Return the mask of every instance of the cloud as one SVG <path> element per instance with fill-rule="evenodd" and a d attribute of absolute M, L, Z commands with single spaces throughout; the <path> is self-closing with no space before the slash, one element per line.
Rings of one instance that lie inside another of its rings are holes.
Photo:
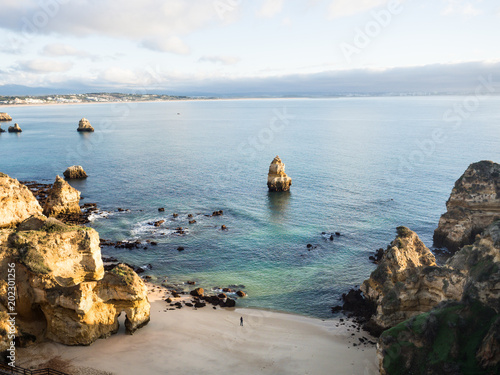
<path fill-rule="evenodd" d="M 474 5 L 482 0 L 471 1 L 465 0 L 446 0 L 448 6 L 444 9 L 443 14 L 445 15 L 460 14 L 468 16 L 476 16 L 480 15 L 484 12 L 478 8 Z"/>
<path fill-rule="evenodd" d="M 209 56 L 202 56 L 198 61 L 198 62 L 202 62 L 219 63 L 225 65 L 233 65 L 239 62 L 241 60 L 237 57 L 233 56 L 215 56 L 211 55 Z"/>
<path fill-rule="evenodd" d="M 163 52 L 168 52 L 181 55 L 187 55 L 190 53 L 190 49 L 179 37 L 174 36 L 166 38 L 154 38 L 148 39 L 143 41 L 141 45 L 144 47 L 154 51 Z"/>
<path fill-rule="evenodd" d="M 1 27 L 20 32 L 23 26 L 30 27 L 32 32 L 44 34 L 54 32 L 66 35 L 75 35 L 79 36 L 94 35 L 133 38 L 139 39 L 156 35 L 172 35 L 188 33 L 206 25 L 217 17 L 212 1 L 200 0 L 143 0 L 139 2 L 135 0 L 102 0 L 98 1 L 88 0 L 71 1 L 63 0 L 40 1 L 24 0 L 2 2 L 2 12 L 3 16 Z M 51 8 L 43 4 L 52 4 Z"/>
<path fill-rule="evenodd" d="M 91 54 L 85 51 L 77 49 L 67 44 L 53 43 L 54 44 L 49 44 L 44 47 L 42 51 L 42 55 L 50 57 L 71 56 L 87 58 L 93 57 Z"/>
<path fill-rule="evenodd" d="M 35 59 L 31 60 L 22 61 L 18 63 L 17 70 L 33 73 L 39 73 L 43 74 L 48 73 L 56 73 L 65 72 L 71 69 L 73 65 L 71 62 L 62 62 L 50 60 Z"/>
<path fill-rule="evenodd" d="M 369 10 L 386 4 L 390 0 L 335 0 L 330 4 L 329 11 L 329 17 L 330 19 L 345 17 L 357 14 L 358 13 L 365 12 Z"/>
<path fill-rule="evenodd" d="M 278 14 L 282 11 L 284 4 L 284 0 L 265 0 L 262 6 L 258 12 L 258 15 L 262 17 L 270 18 Z"/>

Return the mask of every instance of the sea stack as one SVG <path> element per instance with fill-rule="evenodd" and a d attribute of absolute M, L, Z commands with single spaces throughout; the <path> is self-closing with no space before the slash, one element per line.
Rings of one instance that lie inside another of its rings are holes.
<path fill-rule="evenodd" d="M 6 132 L 5 131 L 5 130 L 0 127 L 0 133 Z"/>
<path fill-rule="evenodd" d="M 12 121 L 12 117 L 6 113 L 0 112 L 0 121 Z"/>
<path fill-rule="evenodd" d="M 79 205 L 80 197 L 80 192 L 71 186 L 63 179 L 58 175 L 52 188 L 49 192 L 48 198 L 43 210 L 43 214 L 48 217 L 54 217 L 58 218 L 62 215 L 81 214 L 81 210 Z"/>
<path fill-rule="evenodd" d="M 78 166 L 74 165 L 75 166 L 68 167 L 64 173 L 63 174 L 66 179 L 84 179 L 88 177 L 88 176 L 82 166 Z"/>
<path fill-rule="evenodd" d="M 15 125 L 8 128 L 8 132 L 11 133 L 18 133 L 22 132 L 22 130 L 19 125 L 20 124 L 15 123 Z"/>
<path fill-rule="evenodd" d="M 290 187 L 292 184 L 292 180 L 285 172 L 285 165 L 277 155 L 272 162 L 269 168 L 268 178 L 267 183 L 269 190 L 274 192 L 283 191 L 289 191 Z"/>
<path fill-rule="evenodd" d="M 438 227 L 434 233 L 434 245 L 440 247 L 446 247 L 452 251 L 456 251 L 463 246 L 474 243 L 476 235 L 481 233 L 492 223 L 500 218 L 500 165 L 491 161 L 482 161 L 471 164 L 465 172 L 456 182 L 449 199 L 446 204 L 447 212 L 441 216 Z"/>
<path fill-rule="evenodd" d="M 86 118 L 82 118 L 79 122 L 79 126 L 77 130 L 79 132 L 94 132 L 94 128 L 92 127 L 90 123 Z"/>

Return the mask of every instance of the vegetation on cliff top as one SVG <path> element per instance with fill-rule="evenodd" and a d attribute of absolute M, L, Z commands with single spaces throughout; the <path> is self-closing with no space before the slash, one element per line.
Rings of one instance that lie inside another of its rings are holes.
<path fill-rule="evenodd" d="M 481 367 L 476 357 L 476 353 L 492 325 L 500 316 L 492 309 L 474 300 L 471 304 L 452 302 L 445 303 L 429 313 L 421 314 L 384 332 L 381 337 L 382 342 L 386 345 L 383 366 L 388 375 L 423 374 L 496 374 L 500 373 L 500 363 L 496 366 L 485 369 Z"/>

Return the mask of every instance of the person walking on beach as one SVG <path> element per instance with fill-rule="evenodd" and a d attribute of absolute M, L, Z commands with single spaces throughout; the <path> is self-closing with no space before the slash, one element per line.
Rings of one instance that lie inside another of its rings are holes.
<path fill-rule="evenodd" d="M 240 317 L 240 326 L 243 326 L 243 317 Z"/>

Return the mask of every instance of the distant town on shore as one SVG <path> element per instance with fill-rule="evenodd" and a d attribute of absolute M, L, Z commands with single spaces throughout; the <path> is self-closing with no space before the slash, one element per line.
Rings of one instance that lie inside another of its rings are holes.
<path fill-rule="evenodd" d="M 51 95 L 29 96 L 0 96 L 0 105 L 12 105 L 35 104 L 48 104 L 81 103 L 110 102 L 130 102 L 153 101 L 182 100 L 194 99 L 187 96 L 177 96 L 153 94 L 138 94 L 116 93 L 88 93 L 86 94 Z"/>

